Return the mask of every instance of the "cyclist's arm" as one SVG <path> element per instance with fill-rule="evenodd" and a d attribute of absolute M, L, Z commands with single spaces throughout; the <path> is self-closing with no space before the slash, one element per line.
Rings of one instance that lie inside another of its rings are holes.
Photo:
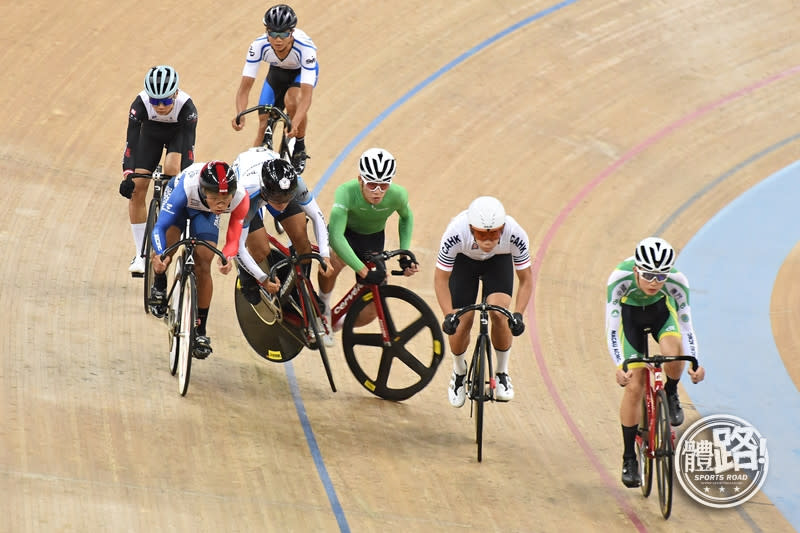
<path fill-rule="evenodd" d="M 169 201 L 165 201 L 162 206 L 159 216 L 151 234 L 151 238 L 153 250 L 157 255 L 161 255 L 167 247 L 166 234 L 167 230 L 172 226 L 177 225 L 178 214 L 183 212 L 186 208 L 187 204 L 187 198 L 182 180 L 169 195 Z"/>
<path fill-rule="evenodd" d="M 255 81 L 255 77 L 251 77 L 243 75 L 241 79 L 240 85 L 237 91 L 235 99 L 236 112 L 237 114 L 246 109 L 248 104 L 249 94 Z M 241 120 L 245 120 L 243 116 Z"/>
<path fill-rule="evenodd" d="M 434 287 L 437 300 L 444 315 L 446 315 L 454 312 L 455 310 L 452 305 L 452 300 L 449 285 L 449 280 L 452 272 L 443 270 L 437 266 L 434 273 Z"/>
<path fill-rule="evenodd" d="M 329 234 L 330 246 L 342 260 L 346 264 L 356 272 L 359 272 L 367 266 L 360 260 L 347 241 L 344 235 L 347 223 L 348 211 L 346 206 L 336 198 L 331 212 L 329 224 Z"/>
<path fill-rule="evenodd" d="M 142 118 L 147 116 L 146 108 L 138 95 L 131 105 L 129 113 L 126 135 L 126 145 L 122 160 L 123 173 L 126 175 L 132 173 L 135 168 L 135 156 L 139 141 L 142 124 Z"/>
<path fill-rule="evenodd" d="M 330 258 L 330 252 L 328 230 L 324 216 L 315 199 L 311 198 L 307 203 L 301 205 L 304 212 L 312 222 L 319 253 L 323 257 Z"/>
<path fill-rule="evenodd" d="M 620 290 L 625 289 L 620 286 L 626 282 L 625 278 L 631 273 L 615 270 L 611 275 L 608 281 L 607 289 L 606 320 L 606 334 L 607 346 L 611 357 L 617 367 L 621 367 L 624 360 L 623 347 L 621 336 L 622 332 L 621 323 L 622 308 Z"/>
<path fill-rule="evenodd" d="M 196 131 L 198 116 L 197 109 L 190 97 L 184 104 L 178 116 L 178 130 L 170 145 L 176 147 L 172 151 L 192 154 L 196 139 Z M 185 161 L 181 160 L 181 170 L 190 165 L 194 161 Z"/>
<path fill-rule="evenodd" d="M 400 249 L 410 249 L 414 218 L 408 202 L 407 192 L 404 191 L 404 201 L 402 207 L 397 210 L 399 217 L 398 228 Z"/>
<path fill-rule="evenodd" d="M 668 293 L 675 299 L 675 305 L 678 315 L 678 323 L 681 335 L 682 349 L 682 354 L 692 356 L 698 358 L 698 347 L 691 317 L 689 282 L 686 276 L 679 272 L 672 272 L 666 285 L 669 286 Z"/>
<path fill-rule="evenodd" d="M 227 230 L 225 246 L 222 251 L 223 255 L 227 258 L 233 257 L 237 255 L 238 250 L 240 243 L 240 236 L 242 232 L 244 220 L 248 213 L 250 199 L 248 195 L 244 194 L 242 201 L 237 205 L 231 213 Z"/>
<path fill-rule="evenodd" d="M 519 283 L 516 302 L 515 312 L 522 314 L 524 314 L 532 294 L 533 282 L 532 270 L 530 266 L 517 270 L 516 270 Z"/>

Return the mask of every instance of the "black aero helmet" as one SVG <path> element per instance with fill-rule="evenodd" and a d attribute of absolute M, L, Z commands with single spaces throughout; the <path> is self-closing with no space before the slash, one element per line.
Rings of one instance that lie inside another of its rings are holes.
<path fill-rule="evenodd" d="M 285 31 L 295 28 L 297 22 L 297 18 L 295 13 L 291 7 L 285 4 L 279 4 L 269 8 L 264 15 L 263 22 L 268 30 L 277 31 Z"/>
<path fill-rule="evenodd" d="M 214 160 L 206 163 L 202 168 L 199 175 L 199 182 L 202 188 L 210 192 L 217 192 L 223 194 L 234 194 L 237 188 L 237 179 L 235 174 L 228 164 L 222 161 Z"/>
<path fill-rule="evenodd" d="M 298 176 L 292 164 L 284 159 L 272 159 L 264 162 L 262 166 L 261 187 L 260 193 L 261 197 L 264 201 L 273 201 L 279 203 L 288 202 L 293 198 L 296 192 L 298 183 Z"/>

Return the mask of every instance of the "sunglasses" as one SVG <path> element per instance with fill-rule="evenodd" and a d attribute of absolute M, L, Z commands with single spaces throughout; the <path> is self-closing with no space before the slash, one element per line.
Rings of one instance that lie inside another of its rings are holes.
<path fill-rule="evenodd" d="M 167 106 L 171 105 L 175 102 L 173 98 L 164 98 L 160 99 L 154 98 L 150 97 L 152 98 L 149 98 L 149 102 L 154 106 L 162 105 Z"/>
<path fill-rule="evenodd" d="M 391 184 L 391 182 L 375 182 L 363 181 L 364 185 L 367 190 L 371 192 L 383 191 L 383 192 L 387 191 Z M 375 187 L 371 187 L 372 184 Z"/>
<path fill-rule="evenodd" d="M 646 281 L 650 282 L 655 281 L 660 282 L 664 282 L 668 278 L 668 274 L 664 274 L 652 272 L 644 271 L 639 271 L 639 275 Z"/>
<path fill-rule="evenodd" d="M 287 38 L 291 35 L 292 31 L 291 30 L 283 31 L 284 32 L 272 31 L 268 30 L 267 33 L 271 38 L 278 38 L 285 39 Z"/>
<path fill-rule="evenodd" d="M 481 241 L 494 241 L 499 240 L 503 230 L 503 227 L 498 228 L 490 230 L 482 230 L 471 227 L 472 233 L 476 240 Z"/>

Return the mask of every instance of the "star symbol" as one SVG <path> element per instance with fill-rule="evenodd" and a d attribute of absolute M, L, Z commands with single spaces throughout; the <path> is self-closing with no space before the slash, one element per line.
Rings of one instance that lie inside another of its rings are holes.
<path fill-rule="evenodd" d="M 738 486 L 734 488 L 735 492 L 739 492 L 741 490 L 740 487 L 738 487 Z"/>
<path fill-rule="evenodd" d="M 725 491 L 725 487 L 720 487 L 719 490 L 722 493 L 726 492 Z"/>
<path fill-rule="evenodd" d="M 704 491 L 707 493 L 711 492 L 710 491 L 710 488 L 709 487 L 705 487 Z"/>

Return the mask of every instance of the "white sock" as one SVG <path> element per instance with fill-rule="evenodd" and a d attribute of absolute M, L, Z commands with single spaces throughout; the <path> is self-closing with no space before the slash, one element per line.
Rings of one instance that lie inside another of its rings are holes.
<path fill-rule="evenodd" d="M 146 223 L 131 223 L 131 227 L 133 239 L 135 244 L 135 248 L 138 256 L 142 252 L 141 248 L 143 241 L 146 227 Z"/>
<path fill-rule="evenodd" d="M 331 308 L 330 304 L 332 291 L 330 292 L 325 293 L 323 292 L 319 292 L 320 299 L 322 300 L 325 305 L 326 313 L 329 314 L 331 313 Z"/>
<path fill-rule="evenodd" d="M 510 348 L 507 350 L 501 350 L 495 349 L 497 362 L 495 370 L 495 374 L 504 373 L 508 374 L 508 365 L 510 353 Z"/>
<path fill-rule="evenodd" d="M 453 354 L 453 367 L 455 372 L 460 375 L 464 375 L 467 371 L 466 352 L 458 355 Z"/>

